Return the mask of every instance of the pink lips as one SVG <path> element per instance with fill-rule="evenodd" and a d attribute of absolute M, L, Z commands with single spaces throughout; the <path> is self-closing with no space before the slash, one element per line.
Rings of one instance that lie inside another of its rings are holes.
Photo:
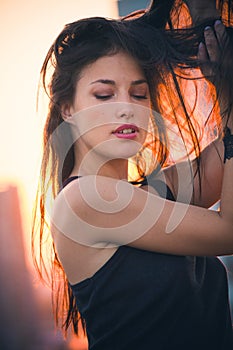
<path fill-rule="evenodd" d="M 122 125 L 113 132 L 113 134 L 117 136 L 118 138 L 131 139 L 135 138 L 136 137 L 136 133 L 140 131 L 139 130 L 137 126 L 133 124 L 126 124 Z M 132 129 L 133 132 L 125 133 L 124 134 L 123 130 L 129 130 L 127 129 Z"/>

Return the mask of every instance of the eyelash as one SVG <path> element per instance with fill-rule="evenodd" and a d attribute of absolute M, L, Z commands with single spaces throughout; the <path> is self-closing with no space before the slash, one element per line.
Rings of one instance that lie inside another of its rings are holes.
<path fill-rule="evenodd" d="M 141 99 L 147 99 L 148 98 L 147 95 L 133 95 L 134 98 Z"/>
<path fill-rule="evenodd" d="M 95 95 L 95 98 L 102 100 L 106 100 L 112 97 L 114 95 Z"/>
<path fill-rule="evenodd" d="M 95 98 L 98 99 L 102 100 L 106 100 L 112 97 L 113 96 L 115 95 L 95 95 Z M 131 96 L 137 99 L 148 99 L 147 95 L 133 95 Z"/>

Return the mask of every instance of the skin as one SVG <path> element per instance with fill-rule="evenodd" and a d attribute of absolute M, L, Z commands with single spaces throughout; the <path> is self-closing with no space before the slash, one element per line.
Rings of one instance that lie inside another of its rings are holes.
<path fill-rule="evenodd" d="M 145 95 L 146 83 L 138 91 L 132 90 L 132 82 L 144 79 L 140 68 L 132 58 L 123 53 L 108 57 L 104 57 L 98 60 L 84 70 L 82 77 L 77 83 L 75 100 L 72 105 L 63 106 L 64 119 L 72 124 L 74 133 L 78 138 L 75 149 L 75 166 L 71 175 L 86 175 L 81 178 L 72 182 L 62 190 L 55 200 L 52 217 L 52 231 L 57 251 L 70 283 L 76 283 L 91 276 L 113 255 L 120 245 L 129 245 L 137 248 L 172 254 L 193 255 L 221 255 L 233 253 L 233 213 L 232 209 L 233 187 L 232 181 L 233 159 L 229 160 L 220 171 L 224 172 L 221 200 L 222 204 L 220 212 L 213 212 L 203 208 L 183 203 L 176 203 L 160 198 L 155 192 L 134 187 L 125 181 L 127 177 L 127 157 L 135 152 L 135 143 L 130 140 L 121 140 L 112 135 L 112 126 L 119 123 L 119 113 L 125 124 L 130 119 L 130 123 L 138 124 L 140 130 L 137 141 L 139 145 L 144 141 L 145 135 L 143 130 L 145 126 L 140 109 L 147 110 L 149 100 L 134 98 L 140 94 Z M 98 95 L 102 93 L 111 99 L 103 102 L 96 98 L 96 87 Z M 93 82 L 100 79 L 114 81 L 114 84 L 99 83 L 95 87 Z M 112 149 L 100 148 L 106 142 L 110 142 Z M 172 184 L 174 175 L 164 174 Z M 121 109 L 110 108 L 110 101 Z M 129 109 L 122 112 L 121 106 L 126 104 Z M 82 120 L 82 113 L 89 109 L 93 114 L 85 113 Z M 206 197 L 212 188 L 207 186 Z M 93 148 L 97 148 L 98 152 L 90 152 Z M 85 167 L 81 164 L 85 157 Z M 110 94 L 104 89 L 111 89 Z M 187 176 L 182 170 L 183 178 Z M 206 152 L 212 152 L 210 147 Z M 207 175 L 210 171 L 206 167 Z M 98 124 L 96 128 L 96 117 Z"/>
<path fill-rule="evenodd" d="M 71 175 L 76 174 L 88 175 L 95 174 L 117 177 L 123 179 L 127 179 L 128 174 L 127 169 L 128 158 L 136 154 L 144 142 L 147 134 L 148 125 L 150 114 L 150 101 L 148 85 L 143 72 L 134 59 L 121 52 L 113 56 L 106 56 L 99 59 L 94 63 L 84 68 L 81 79 L 78 82 L 76 88 L 76 94 L 72 105 L 65 105 L 63 108 L 63 115 L 66 121 L 72 124 L 73 133 L 76 140 L 75 145 L 75 165 Z M 124 124 L 135 125 L 138 129 L 133 140 L 134 141 L 117 137 L 115 132 L 117 128 Z"/>

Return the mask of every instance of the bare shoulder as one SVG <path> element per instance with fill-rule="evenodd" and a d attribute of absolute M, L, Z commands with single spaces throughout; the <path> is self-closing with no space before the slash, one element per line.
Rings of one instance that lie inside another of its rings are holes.
<path fill-rule="evenodd" d="M 124 185 L 124 189 L 132 187 L 127 181 L 114 179 L 109 177 L 90 175 L 74 180 L 65 187 L 58 195 L 55 200 L 54 204 L 56 207 L 61 204 L 65 199 L 73 209 L 77 208 L 82 209 L 83 204 L 90 204 L 89 200 L 98 202 L 102 199 L 112 202 L 117 198 L 119 192 L 118 189 L 121 189 Z"/>
<path fill-rule="evenodd" d="M 84 246 L 91 246 L 91 241 L 86 241 L 84 236 L 82 232 L 82 228 L 83 224 L 87 222 L 90 215 L 91 208 L 93 207 L 93 197 L 91 193 L 92 179 L 88 177 L 86 177 L 74 180 L 65 187 L 60 192 L 57 196 L 54 201 L 53 206 L 51 217 L 51 223 L 54 233 L 58 232 L 76 243 L 79 243 Z"/>
<path fill-rule="evenodd" d="M 80 221 L 84 221 L 84 201 L 82 198 L 79 182 L 81 180 L 74 180 L 61 191 L 55 200 L 51 221 L 51 228 L 56 251 L 65 271 L 69 281 L 71 284 L 75 284 L 93 276 L 111 257 L 117 250 L 116 246 L 112 247 L 107 244 L 99 246 L 96 244 L 92 243 L 90 239 L 85 239 L 84 232 L 81 233 L 83 227 L 81 223 L 79 226 Z M 88 210 L 85 214 L 88 215 Z"/>
<path fill-rule="evenodd" d="M 93 214 L 103 215 L 104 214 L 114 214 L 122 210 L 127 205 L 134 194 L 135 188 L 125 180 L 114 179 L 109 177 L 89 175 L 73 181 L 62 190 L 54 201 L 52 217 L 58 219 L 60 223 L 63 216 L 63 220 L 68 217 L 70 221 L 76 218 L 76 223 L 83 221 L 87 221 L 91 216 L 94 221 Z M 67 215 L 60 215 L 64 213 Z"/>
<path fill-rule="evenodd" d="M 130 235 L 130 240 L 134 238 L 135 224 L 137 228 L 137 221 L 141 219 L 143 209 L 150 199 L 145 191 L 137 188 L 125 181 L 99 176 L 86 176 L 76 181 L 74 181 L 65 187 L 59 194 L 55 200 L 51 220 L 54 230 L 62 234 L 79 245 L 95 248 L 102 248 L 107 246 L 112 248 L 117 247 L 125 242 L 126 233 Z"/>

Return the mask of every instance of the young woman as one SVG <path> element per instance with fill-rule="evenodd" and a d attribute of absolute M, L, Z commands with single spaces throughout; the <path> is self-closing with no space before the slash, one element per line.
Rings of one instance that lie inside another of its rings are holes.
<path fill-rule="evenodd" d="M 233 188 L 232 177 L 233 167 L 232 126 L 231 91 L 227 79 L 223 79 L 226 67 L 225 57 L 221 60 L 219 46 L 229 41 L 222 23 L 216 20 L 212 27 L 201 26 L 201 36 L 191 28 L 185 31 L 172 28 L 178 19 L 171 15 L 176 8 L 172 1 L 167 2 L 167 13 L 164 0 L 158 8 L 153 2 L 150 11 L 134 19 L 114 21 L 101 18 L 84 19 L 67 25 L 55 41 L 46 58 L 42 71 L 44 87 L 51 62 L 54 70 L 50 80 L 48 92 L 50 99 L 49 112 L 44 131 L 44 155 L 42 165 L 42 186 L 40 200 L 40 263 L 37 267 L 42 275 L 45 270 L 44 240 L 46 236 L 45 211 L 50 196 L 49 183 L 55 197 L 51 217 L 51 228 L 53 239 L 51 260 L 54 301 L 57 316 L 66 309 L 65 329 L 72 323 L 76 333 L 78 329 L 79 312 L 87 333 L 90 349 L 176 349 L 231 349 L 233 345 L 231 318 L 229 310 L 226 271 L 216 257 L 199 257 L 233 253 L 233 212 L 232 208 Z M 224 136 L 201 152 L 201 166 L 198 145 L 180 84 L 180 74 L 183 68 L 183 79 L 197 78 L 196 72 L 200 66 L 206 77 L 216 85 L 221 113 L 228 116 L 227 129 L 224 122 Z M 178 135 L 190 135 L 197 158 L 191 162 L 184 162 L 162 169 L 169 158 L 166 131 L 166 113 L 161 96 L 168 99 L 170 89 L 175 89 L 175 96 L 182 105 L 183 125 L 176 118 L 175 101 L 170 101 L 170 112 L 177 122 Z M 206 209 L 220 198 L 221 191 L 221 210 L 217 213 Z M 36 238 L 34 230 L 33 246 L 35 250 Z M 222 62 L 215 71 L 217 60 Z M 156 18 L 162 19 L 157 26 Z M 170 28 L 164 29 L 168 21 Z"/>

